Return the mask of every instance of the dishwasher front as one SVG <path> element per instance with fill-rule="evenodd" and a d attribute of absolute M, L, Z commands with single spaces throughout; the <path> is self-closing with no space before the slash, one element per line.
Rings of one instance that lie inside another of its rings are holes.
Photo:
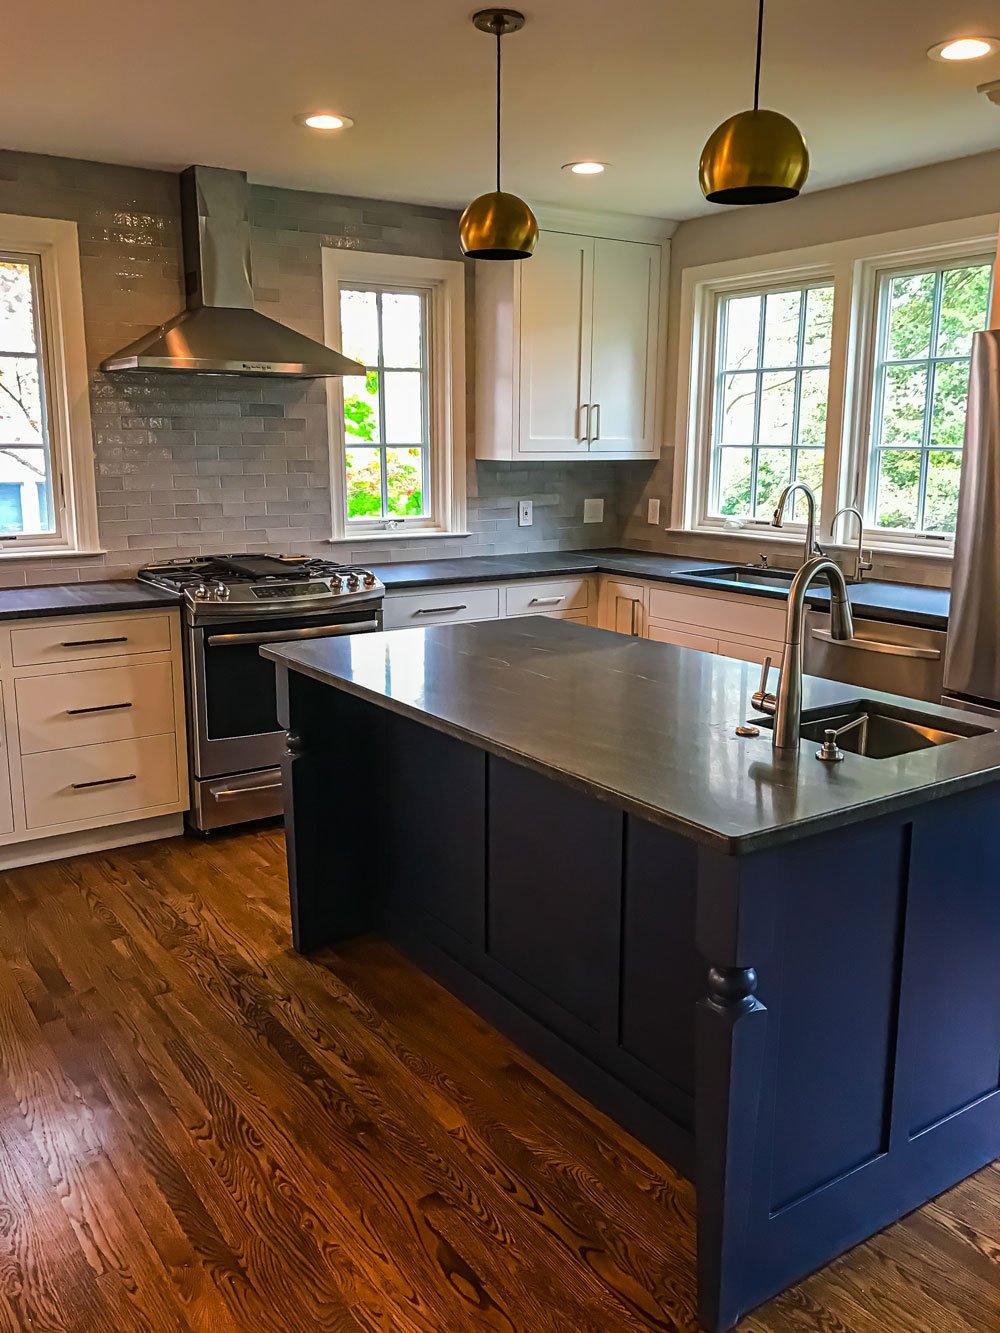
<path fill-rule="evenodd" d="M 838 642 L 831 637 L 829 613 L 809 611 L 806 617 L 804 652 L 805 673 L 839 681 L 865 689 L 876 690 L 935 703 L 941 703 L 946 634 L 942 631 L 857 618 L 854 622 L 854 638 Z"/>

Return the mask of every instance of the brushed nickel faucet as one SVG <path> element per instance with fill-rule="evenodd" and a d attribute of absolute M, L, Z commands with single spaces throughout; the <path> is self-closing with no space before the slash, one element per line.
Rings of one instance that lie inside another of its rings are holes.
<path fill-rule="evenodd" d="M 783 489 L 779 497 L 772 521 L 772 526 L 779 529 L 783 527 L 784 514 L 788 499 L 796 492 L 800 492 L 805 496 L 807 504 L 807 518 L 803 565 L 814 557 L 825 555 L 815 537 L 816 507 L 816 496 L 812 489 L 804 482 L 792 482 Z"/>
<path fill-rule="evenodd" d="M 774 749 L 796 749 L 800 741 L 803 664 L 803 636 L 807 591 L 818 576 L 825 575 L 830 587 L 831 599 L 831 636 L 838 641 L 853 638 L 853 619 L 843 572 L 835 562 L 822 554 L 808 559 L 796 573 L 790 586 L 787 605 L 784 654 L 777 692 L 769 694 L 767 687 L 771 658 L 767 658 L 763 665 L 759 688 L 752 697 L 752 705 L 759 712 L 774 717 L 773 744 Z"/>
<path fill-rule="evenodd" d="M 863 549 L 863 541 L 864 519 L 860 510 L 854 506 L 844 506 L 836 512 L 831 523 L 831 539 L 835 540 L 836 523 L 839 517 L 844 514 L 852 515 L 857 519 L 858 531 L 858 540 L 854 563 L 854 579 L 857 583 L 862 581 L 864 573 L 870 571 L 873 566 L 870 550 L 866 559 Z"/>

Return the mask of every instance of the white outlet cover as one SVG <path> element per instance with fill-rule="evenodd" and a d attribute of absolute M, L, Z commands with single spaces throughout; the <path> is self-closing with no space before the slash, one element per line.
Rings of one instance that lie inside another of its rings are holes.
<path fill-rule="evenodd" d="M 603 522 L 604 516 L 604 502 L 603 498 L 590 498 L 584 500 L 583 523 L 599 523 Z"/>
<path fill-rule="evenodd" d="M 647 520 L 649 524 L 658 524 L 660 517 L 660 502 L 659 498 L 650 498 L 648 501 Z"/>
<path fill-rule="evenodd" d="M 533 525 L 533 502 L 530 500 L 521 500 L 518 504 L 518 524 L 521 528 Z"/>

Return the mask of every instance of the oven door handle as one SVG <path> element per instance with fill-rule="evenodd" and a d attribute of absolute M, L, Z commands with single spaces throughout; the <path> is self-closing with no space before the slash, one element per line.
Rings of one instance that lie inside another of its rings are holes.
<path fill-rule="evenodd" d="M 208 647 L 222 647 L 254 645 L 275 642 L 289 642 L 306 639 L 332 637 L 377 631 L 380 627 L 379 620 L 372 619 L 337 625 L 316 626 L 297 629 L 242 633 L 238 632 L 206 636 Z"/>

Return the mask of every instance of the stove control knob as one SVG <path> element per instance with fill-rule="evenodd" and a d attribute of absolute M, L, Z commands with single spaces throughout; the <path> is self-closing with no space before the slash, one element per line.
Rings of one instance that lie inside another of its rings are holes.
<path fill-rule="evenodd" d="M 224 601 L 228 599 L 230 595 L 230 590 L 228 586 L 220 583 L 213 589 L 213 596 L 216 601 Z"/>
<path fill-rule="evenodd" d="M 330 579 L 330 590 L 335 593 L 339 593 L 343 591 L 343 579 L 339 574 L 335 574 Z"/>
<path fill-rule="evenodd" d="M 360 579 L 356 573 L 352 573 L 348 575 L 347 586 L 350 591 L 357 591 L 360 586 Z"/>
<path fill-rule="evenodd" d="M 365 572 L 363 581 L 365 588 L 371 589 L 375 587 L 377 583 L 377 579 L 373 572 L 369 571 Z"/>
<path fill-rule="evenodd" d="M 203 584 L 199 584 L 194 588 L 193 593 L 194 598 L 198 600 L 203 600 L 208 598 L 209 594 L 208 588 Z"/>

